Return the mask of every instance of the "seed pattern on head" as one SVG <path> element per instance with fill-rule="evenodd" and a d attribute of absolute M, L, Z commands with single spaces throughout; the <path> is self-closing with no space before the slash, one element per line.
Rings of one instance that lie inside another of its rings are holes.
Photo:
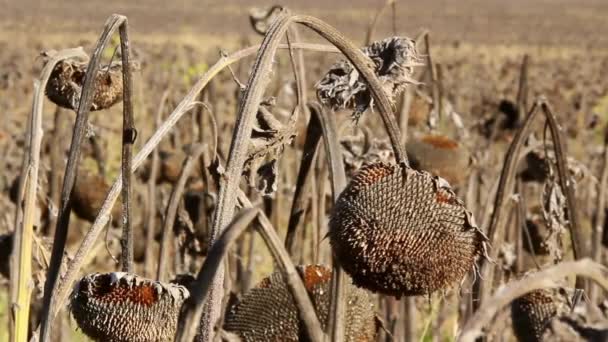
<path fill-rule="evenodd" d="M 521 342 L 537 342 L 544 341 L 542 337 L 551 320 L 559 314 L 560 308 L 565 300 L 564 295 L 558 293 L 558 291 L 553 289 L 543 289 L 530 292 L 525 295 L 518 298 L 511 303 L 511 312 L 514 332 L 517 338 Z"/>
<path fill-rule="evenodd" d="M 278 271 L 262 280 L 259 284 L 244 295 L 240 302 L 231 309 L 226 318 L 225 329 L 238 335 L 245 341 L 249 342 L 274 341 L 305 341 L 305 335 L 303 323 L 299 320 L 297 306 L 282 276 Z M 368 293 L 349 284 L 347 288 L 346 337 L 345 341 L 355 341 L 359 342 L 374 341 L 375 331 L 375 321 L 373 307 Z M 324 266 L 314 265 L 298 266 L 301 277 L 311 298 L 322 326 L 324 327 L 329 313 L 330 298 L 329 293 L 330 288 L 331 270 Z"/>
<path fill-rule="evenodd" d="M 189 292 L 185 287 L 174 284 L 165 284 L 130 274 L 118 272 L 102 274 L 97 273 L 86 276 L 79 281 L 72 293 L 70 303 L 70 309 L 78 325 L 87 336 L 98 341 L 169 341 L 173 339 L 181 306 L 184 300 L 189 297 Z"/>
<path fill-rule="evenodd" d="M 484 253 L 486 238 L 476 226 L 472 217 L 444 180 L 426 173 L 382 163 L 374 163 L 363 167 L 351 181 L 339 197 L 330 220 L 329 232 L 330 242 L 334 253 L 341 262 L 343 268 L 353 279 L 354 284 L 372 291 L 396 296 L 428 294 L 447 287 L 461 280 L 472 267 L 477 257 Z"/>

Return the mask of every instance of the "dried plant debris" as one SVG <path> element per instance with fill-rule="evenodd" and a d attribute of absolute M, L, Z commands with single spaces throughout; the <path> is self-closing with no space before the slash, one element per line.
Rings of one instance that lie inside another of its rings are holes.
<path fill-rule="evenodd" d="M 437 290 L 444 289 L 460 281 L 472 269 L 477 258 L 485 253 L 487 239 L 477 227 L 472 216 L 453 192 L 446 181 L 427 173 L 396 165 L 377 163 L 364 166 L 341 193 L 330 219 L 329 234 L 332 250 L 346 271 L 353 279 L 354 284 L 372 291 L 399 297 L 403 296 L 429 294 Z"/>
<path fill-rule="evenodd" d="M 261 35 L 265 35 L 268 29 L 283 8 L 283 6 L 275 5 L 267 9 L 257 8 L 255 7 L 249 10 L 249 19 L 251 24 L 254 31 Z"/>
<path fill-rule="evenodd" d="M 394 160 L 392 148 L 388 139 L 379 139 L 371 138 L 371 133 L 364 128 L 363 134 L 348 136 L 341 139 L 340 142 L 342 149 L 342 153 L 346 175 L 351 179 L 359 169 L 365 165 L 380 162 L 388 163 L 392 160 Z"/>
<path fill-rule="evenodd" d="M 545 341 L 542 337 L 545 331 L 554 317 L 560 316 L 570 311 L 569 291 L 563 288 L 545 289 L 532 291 L 514 300 L 511 304 L 511 314 L 514 332 L 518 340 L 522 342 L 530 342 Z"/>
<path fill-rule="evenodd" d="M 561 261 L 563 256 L 562 236 L 567 232 L 567 226 L 569 222 L 566 214 L 567 200 L 556 180 L 552 178 L 546 181 L 543 188 L 542 197 L 542 215 L 547 228 L 548 234 L 543 243 L 547 248 L 551 256 L 555 262 Z"/>
<path fill-rule="evenodd" d="M 227 315 L 224 328 L 228 331 L 236 334 L 244 341 L 250 342 L 273 341 L 305 341 L 305 330 L 298 316 L 298 311 L 293 298 L 281 274 L 277 272 L 264 279 L 242 297 L 239 303 L 232 308 Z M 347 288 L 347 305 L 345 321 L 346 325 L 345 341 L 375 341 L 376 326 L 373 305 L 367 292 L 348 283 Z M 322 326 L 326 325 L 331 298 L 329 294 L 330 290 L 331 270 L 324 266 L 316 265 L 298 266 L 298 271 L 310 296 Z"/>
<path fill-rule="evenodd" d="M 46 95 L 51 101 L 59 106 L 76 111 L 78 107 L 88 65 L 88 60 L 84 61 L 76 59 L 65 59 L 56 64 L 52 72 L 46 87 Z M 90 110 L 94 111 L 106 109 L 121 101 L 123 96 L 122 61 L 113 61 L 111 64 L 100 67 L 93 81 L 94 94 Z M 53 56 L 53 51 L 41 53 L 45 63 Z M 133 62 L 132 69 L 139 69 L 139 63 Z"/>
<path fill-rule="evenodd" d="M 174 337 L 181 305 L 189 296 L 189 292 L 184 286 L 173 284 L 164 284 L 157 281 L 146 279 L 133 274 L 117 272 L 103 274 L 97 273 L 85 276 L 76 285 L 70 297 L 70 310 L 80 329 L 93 340 L 102 341 L 172 341 Z"/>
<path fill-rule="evenodd" d="M 441 135 L 424 135 L 419 137 L 413 137 L 406 143 L 406 150 L 410 159 L 411 166 L 417 170 L 423 170 L 446 179 L 452 186 L 460 186 L 464 183 L 469 173 L 468 171 L 471 163 L 471 157 L 467 150 L 460 144 L 456 141 L 448 137 Z"/>
<path fill-rule="evenodd" d="M 538 148 L 527 153 L 521 163 L 518 169 L 518 174 L 524 182 L 531 182 L 542 183 L 552 176 L 556 163 L 555 155 L 553 151 L 548 151 L 546 156 L 542 148 Z M 592 174 L 583 164 L 572 158 L 568 157 L 566 161 L 568 172 L 571 179 L 576 182 L 579 182 L 586 178 L 593 178 Z"/>
<path fill-rule="evenodd" d="M 363 53 L 370 58 L 373 63 L 374 70 L 386 93 L 394 104 L 398 95 L 403 91 L 408 84 L 417 84 L 412 75 L 414 67 L 421 65 L 420 58 L 416 49 L 415 42 L 411 39 L 403 37 L 393 37 L 374 42 L 369 46 L 362 48 Z M 352 117 L 357 121 L 366 109 L 373 108 L 373 99 L 367 84 L 359 73 L 350 62 L 343 60 L 333 65 L 325 75 L 316 85 L 317 95 L 321 103 L 335 110 L 344 108 L 353 109 Z"/>
<path fill-rule="evenodd" d="M 278 172 L 277 162 L 286 145 L 290 144 L 296 135 L 297 108 L 285 124 L 278 120 L 271 111 L 273 104 L 269 100 L 260 105 L 252 131 L 251 138 L 249 145 L 247 158 L 245 162 L 244 173 L 248 179 L 251 186 L 254 187 L 264 195 L 270 195 L 277 190 Z"/>
<path fill-rule="evenodd" d="M 606 316 L 605 307 L 606 301 L 603 301 L 598 308 L 591 307 L 591 304 L 582 302 L 577 305 L 569 312 L 553 319 L 545 330 L 541 340 L 545 341 L 556 341 L 560 342 L 581 341 L 587 341 L 591 342 L 608 341 L 608 317 Z"/>

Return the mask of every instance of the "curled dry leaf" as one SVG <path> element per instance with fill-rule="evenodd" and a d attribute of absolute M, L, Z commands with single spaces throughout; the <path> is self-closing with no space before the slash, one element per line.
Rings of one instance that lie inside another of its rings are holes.
<path fill-rule="evenodd" d="M 374 43 L 362 49 L 363 53 L 368 56 L 373 64 L 371 66 L 382 84 L 384 89 L 394 105 L 396 98 L 405 88 L 409 84 L 418 84 L 412 77 L 413 67 L 421 65 L 420 58 L 416 49 L 415 42 L 411 39 L 403 37 L 391 37 Z M 333 65 L 325 75 L 316 85 L 317 95 L 321 103 L 334 109 L 348 108 L 353 110 L 352 116 L 356 121 L 368 109 L 373 106 L 373 99 L 366 83 L 358 72 L 350 62 L 343 60 Z"/>
<path fill-rule="evenodd" d="M 59 62 L 53 69 L 45 90 L 47 97 L 54 103 L 61 107 L 77 111 L 88 65 L 88 59 L 84 61 L 75 59 L 67 59 Z M 101 66 L 98 71 L 93 82 L 94 94 L 90 110 L 93 111 L 106 109 L 121 101 L 123 94 L 122 65 L 122 61 L 113 61 L 112 64 Z M 54 55 L 54 51 L 42 52 L 42 57 L 45 64 Z M 140 65 L 136 62 L 132 62 L 132 68 L 138 70 Z"/>
<path fill-rule="evenodd" d="M 293 113 L 286 124 L 281 123 L 270 110 L 272 107 L 271 103 L 266 102 L 260 105 L 252 131 L 251 138 L 249 145 L 247 158 L 245 162 L 244 172 L 249 181 L 250 185 L 265 195 L 273 194 L 277 189 L 278 171 L 277 162 L 286 145 L 291 143 L 296 134 L 297 108 Z"/>
<path fill-rule="evenodd" d="M 554 261 L 561 261 L 563 256 L 562 245 L 562 236 L 567 229 L 566 227 L 568 223 L 565 210 L 566 204 L 566 199 L 559 185 L 553 178 L 544 183 L 542 196 L 543 210 L 542 209 L 544 219 L 548 230 L 548 234 L 543 245 L 545 245 Z"/>

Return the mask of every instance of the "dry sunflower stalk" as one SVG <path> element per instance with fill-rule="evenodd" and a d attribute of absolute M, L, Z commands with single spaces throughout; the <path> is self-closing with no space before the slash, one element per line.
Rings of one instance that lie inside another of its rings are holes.
<path fill-rule="evenodd" d="M 49 100 L 61 107 L 77 111 L 88 65 L 88 60 L 67 59 L 59 62 L 54 68 L 46 87 L 45 92 Z M 90 110 L 94 111 L 106 109 L 121 101 L 123 96 L 122 61 L 114 61 L 107 65 L 101 66 L 98 71 L 93 82 L 94 93 Z M 54 51 L 42 52 L 42 58 L 45 64 L 54 55 Z M 139 63 L 132 62 L 132 68 L 136 70 L 139 69 Z"/>
<path fill-rule="evenodd" d="M 362 49 L 363 53 L 371 59 L 373 69 L 381 82 L 385 91 L 393 104 L 398 96 L 408 84 L 419 84 L 412 77 L 414 67 L 422 65 L 414 41 L 404 37 L 391 37 L 374 43 Z M 335 110 L 344 108 L 353 109 L 352 117 L 357 121 L 366 109 L 373 108 L 373 100 L 367 84 L 350 62 L 343 60 L 333 65 L 321 80 L 316 84 L 317 96 L 320 102 Z"/>
<path fill-rule="evenodd" d="M 85 276 L 77 283 L 70 297 L 70 310 L 79 327 L 87 336 L 97 341 L 169 341 L 173 339 L 177 325 L 177 321 L 182 303 L 189 297 L 189 291 L 183 286 L 170 283 L 164 284 L 157 281 L 146 279 L 133 274 L 118 272 L 104 274 L 96 273 Z"/>
<path fill-rule="evenodd" d="M 461 281 L 479 256 L 484 255 L 487 239 L 476 225 L 473 218 L 445 181 L 428 173 L 383 163 L 375 163 L 363 167 L 349 183 L 338 199 L 330 220 L 329 229 L 330 244 L 334 253 L 346 271 L 353 279 L 354 284 L 375 292 L 391 295 L 396 297 L 427 294 L 446 288 L 456 282 Z"/>
<path fill-rule="evenodd" d="M 230 332 L 237 334 L 243 341 L 251 342 L 272 341 L 304 341 L 305 335 L 303 326 L 299 319 L 297 309 L 292 296 L 281 274 L 277 272 L 264 279 L 255 287 L 243 296 L 239 303 L 231 309 L 226 318 L 225 329 Z M 347 290 L 348 306 L 346 312 L 346 326 L 345 341 L 374 341 L 376 330 L 375 316 L 371 300 L 367 292 L 350 284 Z M 306 265 L 297 268 L 316 309 L 321 324 L 325 325 L 329 311 L 331 270 L 325 266 L 317 265 Z"/>

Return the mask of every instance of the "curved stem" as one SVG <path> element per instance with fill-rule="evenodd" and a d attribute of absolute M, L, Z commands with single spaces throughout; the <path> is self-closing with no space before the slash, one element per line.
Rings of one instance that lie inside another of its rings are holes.
<path fill-rule="evenodd" d="M 181 172 L 175 185 L 171 193 L 165 216 L 165 221 L 163 227 L 161 244 L 158 259 L 158 263 L 156 279 L 162 282 L 167 281 L 167 262 L 170 244 L 172 241 L 173 233 L 173 229 L 180 201 L 182 198 L 186 183 L 191 173 L 193 168 L 201 155 L 207 148 L 207 144 L 195 144 L 190 153 L 184 162 Z"/>
<path fill-rule="evenodd" d="M 332 186 L 332 192 L 333 202 L 336 202 L 340 194 L 346 186 L 346 178 L 336 125 L 334 113 L 328 114 L 319 103 L 313 102 L 308 105 L 312 115 L 316 116 L 321 123 L 323 133 L 325 149 L 325 153 L 329 167 L 330 178 Z M 332 341 L 343 341 L 345 332 L 344 319 L 346 306 L 345 295 L 347 276 L 340 265 L 338 260 L 334 257 L 332 262 L 333 266 L 331 285 L 331 295 L 330 312 L 328 316 L 328 338 Z"/>
<path fill-rule="evenodd" d="M 61 198 L 51 257 L 44 289 L 44 294 L 40 336 L 40 342 L 49 341 L 53 315 L 50 315 L 52 307 L 56 306 L 57 297 L 58 279 L 67 237 L 71 207 L 70 199 L 77 173 L 81 147 L 95 90 L 92 85 L 98 71 L 102 53 L 109 41 L 112 35 L 127 18 L 114 14 L 108 18 L 89 63 L 86 72 L 76 119 L 61 193 Z"/>
<path fill-rule="evenodd" d="M 501 239 L 504 238 L 503 229 L 506 220 L 506 216 L 502 215 L 504 205 L 511 193 L 513 188 L 513 176 L 521 148 L 531 132 L 533 120 L 537 115 L 539 111 L 540 103 L 537 101 L 533 106 L 519 131 L 515 135 L 506 155 L 499 182 L 494 203 L 493 210 L 487 232 L 490 247 L 490 260 L 496 260 L 498 253 Z M 474 310 L 480 307 L 491 293 L 494 276 L 494 265 L 484 258 L 480 258 L 479 262 L 480 276 L 477 278 L 473 288 L 474 294 Z"/>
<path fill-rule="evenodd" d="M 565 144 L 562 138 L 561 130 L 554 116 L 548 103 L 543 98 L 541 106 L 550 128 L 555 154 L 560 186 L 565 193 L 568 210 L 568 217 L 572 248 L 573 250 L 573 258 L 576 260 L 586 256 L 583 252 L 582 244 L 584 240 L 580 226 L 579 214 L 576 205 L 576 199 L 575 195 L 574 182 L 570 180 L 570 175 L 567 168 L 567 153 Z M 579 280 L 577 278 L 577 288 L 583 288 Z"/>

